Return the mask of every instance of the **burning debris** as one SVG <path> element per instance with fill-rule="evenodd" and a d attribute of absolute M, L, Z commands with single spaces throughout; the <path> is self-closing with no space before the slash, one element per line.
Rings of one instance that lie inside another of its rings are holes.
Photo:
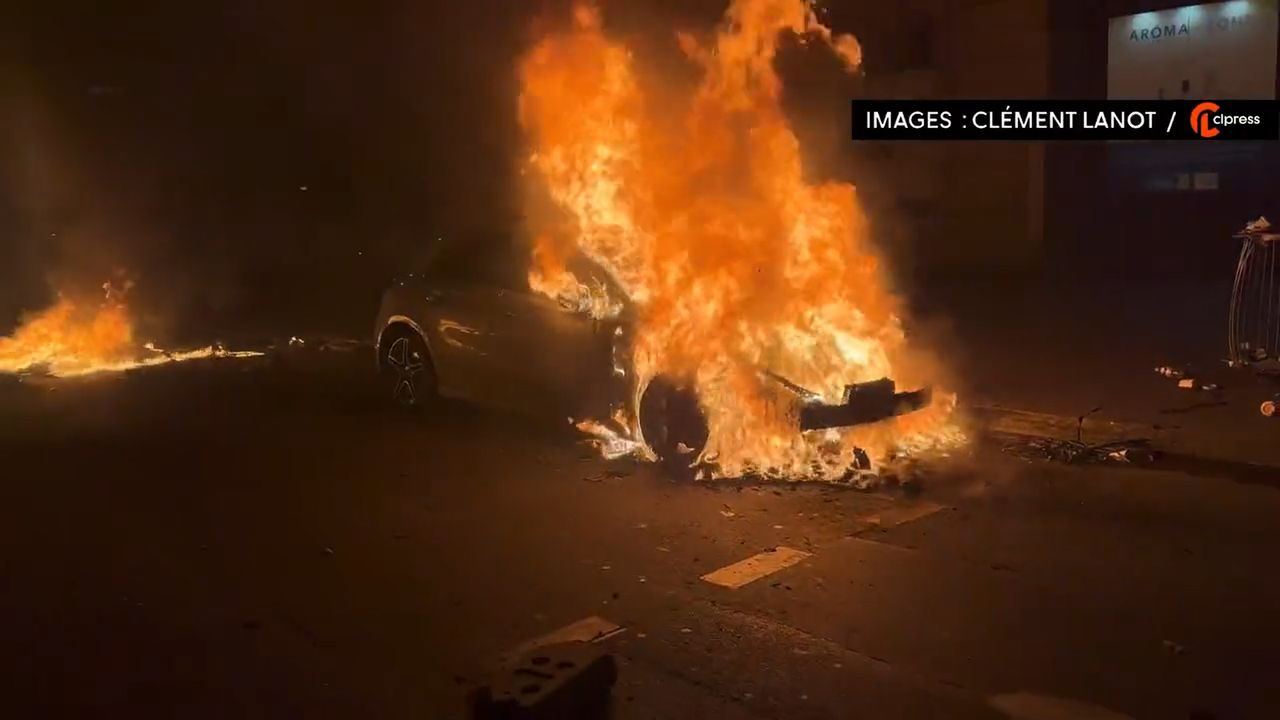
<path fill-rule="evenodd" d="M 682 462 L 704 477 L 766 476 L 771 478 L 840 480 L 856 467 L 855 449 L 877 458 L 965 441 L 953 418 L 954 394 L 927 390 L 940 380 L 940 365 L 906 337 L 900 300 L 889 291 L 868 224 L 852 185 L 805 181 L 799 143 L 780 105 L 782 85 L 773 63 L 784 34 L 827 47 L 854 73 L 862 60 L 857 39 L 827 29 L 807 0 L 732 0 L 720 29 L 708 39 L 679 33 L 680 48 L 702 72 L 701 84 L 680 98 L 667 81 L 642 75 L 630 49 L 605 33 L 599 10 L 587 1 L 576 6 L 571 29 L 544 37 L 521 62 L 520 118 L 530 144 L 528 177 L 535 181 L 528 214 L 535 241 L 529 285 L 570 310 L 610 319 L 627 310 L 635 313 L 634 337 L 629 338 L 632 404 L 610 425 L 591 420 L 578 427 L 596 436 L 605 454 L 658 449 L 641 426 L 645 393 L 659 381 L 692 394 L 705 424 L 705 443 Z M 602 275 L 590 278 L 572 263 L 584 256 Z M 897 394 L 894 380 L 911 390 Z"/>
<path fill-rule="evenodd" d="M 190 350 L 173 351 L 162 349 L 149 342 L 138 345 L 126 303 L 126 296 L 133 283 L 126 281 L 119 286 L 109 281 L 102 286 L 106 297 L 100 302 L 83 302 L 62 295 L 50 308 L 27 316 L 12 335 L 0 338 L 0 374 L 43 374 L 56 377 L 71 377 L 113 372 L 206 358 L 243 358 L 263 355 L 254 351 L 230 351 L 218 344 Z"/>

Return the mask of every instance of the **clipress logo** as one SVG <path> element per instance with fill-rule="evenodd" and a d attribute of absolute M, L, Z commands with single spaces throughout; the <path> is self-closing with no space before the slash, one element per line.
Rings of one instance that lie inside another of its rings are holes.
<path fill-rule="evenodd" d="M 1193 130 L 1200 136 L 1204 138 L 1211 138 L 1216 136 L 1220 133 L 1219 129 L 1210 125 L 1210 114 L 1215 113 L 1220 111 L 1220 106 L 1212 102 L 1202 102 L 1193 109 L 1190 114 L 1190 120 Z"/>
<path fill-rule="evenodd" d="M 1193 108 L 1190 114 L 1190 123 L 1193 130 L 1200 138 L 1213 138 L 1218 136 L 1224 128 L 1232 126 L 1251 125 L 1262 125 L 1262 116 L 1256 113 L 1249 113 L 1233 114 L 1225 111 L 1216 103 L 1208 101 L 1200 103 Z"/>

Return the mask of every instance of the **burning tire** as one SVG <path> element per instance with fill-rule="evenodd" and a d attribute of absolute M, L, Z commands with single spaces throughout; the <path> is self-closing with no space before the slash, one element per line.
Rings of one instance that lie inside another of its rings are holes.
<path fill-rule="evenodd" d="M 396 407 L 412 409 L 424 406 L 436 397 L 436 374 L 427 345 L 415 330 L 403 325 L 394 325 L 385 331 L 379 344 L 379 374 L 381 391 Z"/>
<path fill-rule="evenodd" d="M 690 476 L 693 472 L 692 465 L 704 449 L 709 435 L 708 425 L 692 388 L 680 386 L 665 378 L 658 377 L 650 382 L 640 401 L 639 418 L 644 438 L 658 456 L 661 463 L 672 473 L 682 477 Z"/>

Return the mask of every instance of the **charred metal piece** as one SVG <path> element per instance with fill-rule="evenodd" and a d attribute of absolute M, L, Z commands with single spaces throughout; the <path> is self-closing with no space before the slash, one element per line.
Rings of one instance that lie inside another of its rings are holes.
<path fill-rule="evenodd" d="M 928 387 L 909 392 L 896 392 L 896 384 L 892 379 L 885 378 L 879 380 L 846 386 L 843 403 L 839 405 L 813 404 L 802 406 L 800 410 L 800 430 L 805 431 L 872 423 L 916 411 L 929 405 L 932 399 L 932 389 Z"/>
<path fill-rule="evenodd" d="M 563 720 L 567 718 L 586 720 L 604 720 L 609 717 L 612 690 L 617 678 L 616 660 L 600 646 L 583 642 L 570 642 L 532 649 L 504 667 L 491 684 L 478 690 L 471 698 L 473 720 Z"/>

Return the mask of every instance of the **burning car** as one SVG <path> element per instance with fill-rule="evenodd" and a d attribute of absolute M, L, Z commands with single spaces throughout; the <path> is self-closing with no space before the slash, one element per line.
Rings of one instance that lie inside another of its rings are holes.
<path fill-rule="evenodd" d="M 642 379 L 629 358 L 635 311 L 610 288 L 606 274 L 582 257 L 574 262 L 579 277 L 590 278 L 582 293 L 553 296 L 532 289 L 524 271 L 523 242 L 495 232 L 438 238 L 422 267 L 396 280 L 383 294 L 373 339 L 386 400 L 405 409 L 423 407 L 442 396 L 551 417 L 588 418 L 627 416 L 636 418 L 640 432 L 630 440 L 673 468 L 686 468 L 701 461 L 709 429 L 695 392 L 686 379 L 661 375 Z M 929 387 L 900 393 L 890 379 L 848 385 L 841 403 L 824 403 L 820 396 L 765 368 L 759 369 L 760 382 L 794 404 L 795 434 L 872 423 L 926 407 L 932 399 Z M 622 433 L 608 439 L 625 446 L 630 439 Z M 600 436 L 605 425 L 592 423 Z"/>
<path fill-rule="evenodd" d="M 855 37 L 828 29 L 810 0 L 732 0 L 714 33 L 676 32 L 677 45 L 696 82 L 678 82 L 609 29 L 600 6 L 580 0 L 564 23 L 541 36 L 519 62 L 518 116 L 526 151 L 519 168 L 523 240 L 441 246 L 426 274 L 399 281 L 386 296 L 377 331 L 379 358 L 392 396 L 416 405 L 431 391 L 513 404 L 527 397 L 538 407 L 558 409 L 594 438 L 605 455 L 655 455 L 676 467 L 697 466 L 700 476 L 835 480 L 848 477 L 849 468 L 960 442 L 945 363 L 908 333 L 903 310 L 854 185 L 806 174 L 800 144 L 781 101 L 783 84 L 773 65 L 786 37 L 837 57 L 847 71 L 858 72 L 862 51 Z"/>

